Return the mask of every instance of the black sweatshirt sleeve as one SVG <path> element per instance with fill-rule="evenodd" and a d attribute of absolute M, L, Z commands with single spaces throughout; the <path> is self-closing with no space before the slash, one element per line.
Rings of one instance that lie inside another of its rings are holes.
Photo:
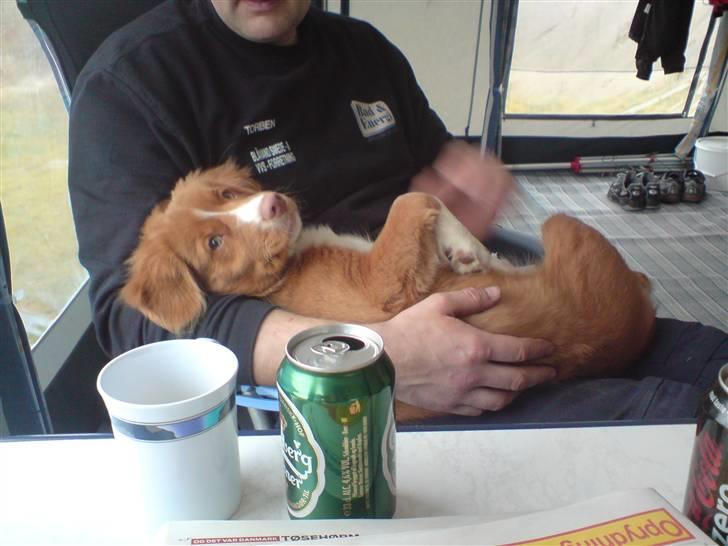
<path fill-rule="evenodd" d="M 163 110 L 152 106 L 148 97 L 141 96 L 109 72 L 100 71 L 80 76 L 75 88 L 70 117 L 69 140 L 69 190 L 79 246 L 79 259 L 90 275 L 90 297 L 97 336 L 103 349 L 112 356 L 142 344 L 176 337 L 117 300 L 117 295 L 125 277 L 125 262 L 138 242 L 140 228 L 153 206 L 168 195 L 177 180 L 192 169 L 197 159 L 181 133 L 163 114 Z M 211 337 L 233 350 L 240 361 L 239 383 L 253 383 L 251 366 L 254 343 L 260 324 L 272 306 L 260 300 L 229 296 L 210 296 L 206 313 L 186 337 Z"/>

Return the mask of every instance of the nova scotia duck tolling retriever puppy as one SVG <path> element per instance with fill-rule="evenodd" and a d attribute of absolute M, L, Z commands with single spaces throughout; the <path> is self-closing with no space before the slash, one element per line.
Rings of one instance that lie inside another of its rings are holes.
<path fill-rule="evenodd" d="M 120 293 L 122 300 L 165 329 L 181 334 L 205 311 L 205 293 L 238 294 L 265 299 L 293 313 L 335 321 L 364 323 L 384 321 L 432 293 L 474 286 L 499 286 L 502 296 L 497 306 L 464 320 L 489 332 L 549 340 L 556 348 L 552 355 L 533 362 L 557 368 L 558 379 L 619 374 L 642 353 L 652 338 L 655 316 L 646 275 L 630 270 L 616 248 L 594 229 L 569 216 L 558 214 L 545 221 L 542 230 L 545 257 L 541 263 L 516 268 L 490 254 L 433 195 L 412 192 L 396 198 L 378 237 L 373 241 L 357 236 L 336 234 L 327 226 L 303 227 L 296 202 L 289 196 L 262 189 L 247 170 L 229 162 L 217 167 L 193 172 L 179 181 L 168 199 L 156 206 L 143 225 L 139 244 L 128 261 L 128 278 Z M 399 404 L 398 420 L 410 420 L 434 414 Z"/>

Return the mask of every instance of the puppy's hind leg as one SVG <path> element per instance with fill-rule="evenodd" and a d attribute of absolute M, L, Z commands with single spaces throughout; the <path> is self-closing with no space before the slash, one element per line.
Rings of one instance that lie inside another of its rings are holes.
<path fill-rule="evenodd" d="M 378 302 L 384 310 L 395 313 L 417 302 L 430 293 L 434 285 L 438 273 L 443 266 L 438 253 L 436 231 L 442 207 L 438 199 L 426 193 L 406 193 L 397 198 L 390 209 L 386 222 L 367 257 L 368 263 L 366 282 L 371 298 Z"/>
<path fill-rule="evenodd" d="M 504 260 L 499 258 L 491 252 L 440 202 L 441 209 L 436 229 L 438 253 L 443 264 L 448 264 L 453 271 L 459 274 L 466 274 L 486 271 L 491 268 L 504 270 L 510 269 L 510 265 Z"/>

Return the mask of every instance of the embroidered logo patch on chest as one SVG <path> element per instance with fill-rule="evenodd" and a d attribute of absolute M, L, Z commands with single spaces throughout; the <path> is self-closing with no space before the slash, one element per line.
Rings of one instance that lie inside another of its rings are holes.
<path fill-rule="evenodd" d="M 363 136 L 368 138 L 386 131 L 394 126 L 396 122 L 394 117 L 390 109 L 386 103 L 382 101 L 378 101 L 371 103 L 367 103 L 351 100 L 351 107 L 358 126 Z"/>

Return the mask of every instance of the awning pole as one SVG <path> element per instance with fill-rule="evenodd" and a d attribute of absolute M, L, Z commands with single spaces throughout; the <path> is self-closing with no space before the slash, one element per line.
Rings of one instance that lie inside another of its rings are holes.
<path fill-rule="evenodd" d="M 721 90 L 724 85 L 728 62 L 728 12 L 722 14 L 716 38 L 714 49 L 712 54 L 708 77 L 703 94 L 699 102 L 690 128 L 688 132 L 675 149 L 675 154 L 679 157 L 685 159 L 691 152 L 698 138 L 707 134 L 709 127 Z"/>

